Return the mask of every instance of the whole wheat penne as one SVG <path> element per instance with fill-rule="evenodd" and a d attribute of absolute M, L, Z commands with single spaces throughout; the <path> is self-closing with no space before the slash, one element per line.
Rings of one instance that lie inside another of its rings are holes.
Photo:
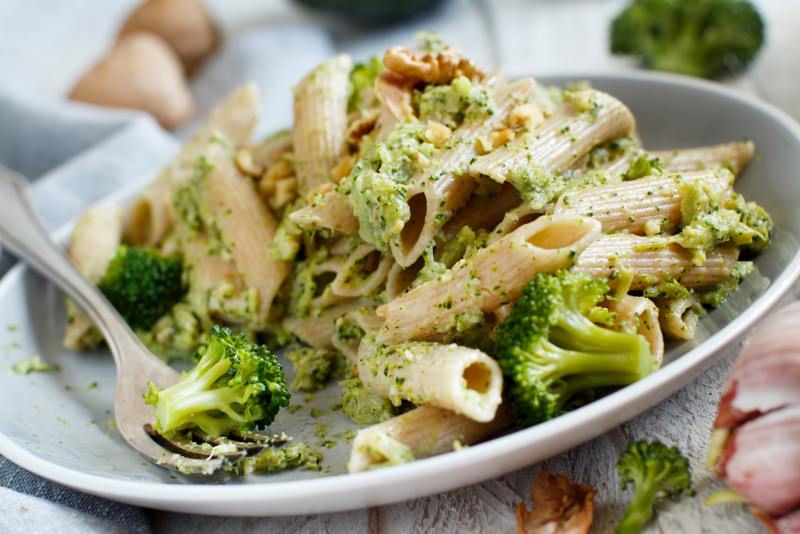
<path fill-rule="evenodd" d="M 439 229 L 468 198 L 474 188 L 473 180 L 465 179 L 471 162 L 476 156 L 476 142 L 480 137 L 488 135 L 494 129 L 503 125 L 509 113 L 518 106 L 534 99 L 536 84 L 532 79 L 523 79 L 498 89 L 495 112 L 484 120 L 467 123 L 458 128 L 446 142 L 444 148 L 433 162 L 410 180 L 408 195 L 411 217 L 402 230 L 399 241 L 392 244 L 391 249 L 396 262 L 405 267 L 410 266 L 420 257 Z"/>
<path fill-rule="evenodd" d="M 334 348 L 344 354 L 350 364 L 355 368 L 357 362 L 359 345 L 362 339 L 365 335 L 378 329 L 382 326 L 383 320 L 376 315 L 374 307 L 367 307 L 365 306 L 349 312 L 336 319 L 332 336 L 332 344 Z"/>
<path fill-rule="evenodd" d="M 374 334 L 370 334 L 362 340 L 359 348 L 356 369 L 359 378 L 367 390 L 389 399 L 397 406 L 404 400 L 417 404 L 428 404 L 448 409 L 477 421 L 487 422 L 492 420 L 501 401 L 502 383 L 502 371 L 495 360 L 479 350 L 452 344 L 442 344 L 430 342 L 407 342 L 397 345 L 382 345 L 374 341 Z"/>
<path fill-rule="evenodd" d="M 410 340 L 430 340 L 447 333 L 467 314 L 490 312 L 517 297 L 523 286 L 538 272 L 551 272 L 570 265 L 574 258 L 600 235 L 600 222 L 577 215 L 563 214 L 551 216 L 543 216 L 519 228 L 499 241 L 477 252 L 468 259 L 459 261 L 443 276 L 423 284 L 378 308 L 377 314 L 387 320 L 386 324 L 379 332 L 378 342 L 387 344 Z"/>
<path fill-rule="evenodd" d="M 669 299 L 656 299 L 656 303 L 659 308 L 659 312 L 660 323 L 665 336 L 670 339 L 687 340 L 693 339 L 696 333 L 698 323 L 701 317 L 705 316 L 705 311 L 702 305 L 693 293 L 684 297 L 673 298 Z"/>
<path fill-rule="evenodd" d="M 454 215 L 443 227 L 443 232 L 445 239 L 453 238 L 463 226 L 468 226 L 473 230 L 493 228 L 500 223 L 509 211 L 519 206 L 521 200 L 515 188 L 509 184 L 504 184 L 497 194 L 487 197 L 473 195 L 469 202 Z"/>
<path fill-rule="evenodd" d="M 755 152 L 755 144 L 750 141 L 741 141 L 703 147 L 659 151 L 655 151 L 651 154 L 659 158 L 664 168 L 671 170 L 699 170 L 720 167 L 728 168 L 733 174 L 738 176 L 750 162 Z"/>
<path fill-rule="evenodd" d="M 496 417 L 490 422 L 481 423 L 438 407 L 424 405 L 388 420 L 359 431 L 353 441 L 348 467 L 349 473 L 358 472 L 385 465 L 392 451 L 382 450 L 380 436 L 385 436 L 408 450 L 412 459 L 419 459 L 436 455 L 455 450 L 461 446 L 473 445 L 498 433 L 512 424 L 512 418 L 509 411 L 502 406 L 498 409 Z"/>
<path fill-rule="evenodd" d="M 327 349 L 334 348 L 332 341 L 335 320 L 347 313 L 371 304 L 371 302 L 361 299 L 348 299 L 321 310 L 317 310 L 307 317 L 290 316 L 284 319 L 281 323 L 283 327 L 302 341 L 315 348 L 323 348 Z"/>
<path fill-rule="evenodd" d="M 503 218 L 495 227 L 489 235 L 488 244 L 493 243 L 505 236 L 511 233 L 520 227 L 533 221 L 545 212 L 543 209 L 536 208 L 527 203 L 524 203 L 505 213 Z"/>
<path fill-rule="evenodd" d="M 618 299 L 607 302 L 608 309 L 617 314 L 618 320 L 624 330 L 639 334 L 647 340 L 653 361 L 653 369 L 658 369 L 662 364 L 664 353 L 664 341 L 659 321 L 659 311 L 655 304 L 649 298 L 629 295 L 625 295 Z"/>
<path fill-rule="evenodd" d="M 720 189 L 725 189 L 731 186 L 734 178 L 729 170 L 717 169 L 652 176 L 623 182 L 613 183 L 590 188 L 567 191 L 558 199 L 554 213 L 577 213 L 597 219 L 602 223 L 604 232 L 609 233 L 624 231 L 639 235 L 645 234 L 652 222 L 656 222 L 654 234 L 674 229 L 681 222 L 681 183 L 695 180 L 715 184 Z"/>
<path fill-rule="evenodd" d="M 550 173 L 558 174 L 565 170 L 595 146 L 611 139 L 629 134 L 633 130 L 635 122 L 630 110 L 618 100 L 602 92 L 586 89 L 576 96 L 576 100 L 595 103 L 593 110 L 583 111 L 570 102 L 565 102 L 543 123 L 534 131 L 518 137 L 504 146 L 476 159 L 468 168 L 473 176 L 485 175 L 503 184 L 514 170 L 527 166 L 537 166 Z"/>
<path fill-rule="evenodd" d="M 396 263 L 392 264 L 387 275 L 386 286 L 386 292 L 387 300 L 390 301 L 395 299 L 407 290 L 418 275 L 423 265 L 423 260 L 419 259 L 411 267 L 403 267 Z"/>
<path fill-rule="evenodd" d="M 736 263 L 740 251 L 733 246 L 721 245 L 708 252 L 705 263 L 700 266 L 693 266 L 691 252 L 674 243 L 669 237 L 643 237 L 627 234 L 613 234 L 603 236 L 592 243 L 578 256 L 573 269 L 590 275 L 595 278 L 607 278 L 613 284 L 627 273 L 631 274 L 630 289 L 637 290 L 658 285 L 671 280 L 676 280 L 686 287 L 700 287 L 714 285 L 727 279 Z"/>
<path fill-rule="evenodd" d="M 114 257 L 122 240 L 124 212 L 120 206 L 110 203 L 103 203 L 92 206 L 80 217 L 73 230 L 67 250 L 70 262 L 88 279 L 96 285 L 105 274 L 109 264 Z M 69 349 L 80 349 L 97 343 L 101 338 L 95 334 L 94 325 L 87 315 L 72 301 L 68 299 L 67 312 L 67 322 L 64 333 L 63 346 Z"/>
<path fill-rule="evenodd" d="M 369 295 L 378 289 L 384 282 L 393 263 L 391 256 L 385 255 L 367 243 L 363 243 L 350 253 L 343 263 L 336 277 L 331 283 L 331 290 L 334 294 L 345 297 L 355 297 Z"/>
<path fill-rule="evenodd" d="M 416 119 L 411 103 L 413 88 L 413 83 L 409 83 L 409 80 L 391 71 L 386 70 L 381 73 L 376 82 L 375 93 L 379 103 L 379 113 L 377 121 L 378 140 L 382 139 L 392 131 L 397 125 Z"/>
<path fill-rule="evenodd" d="M 316 67 L 298 84 L 294 91 L 294 120 L 293 141 L 299 190 L 301 196 L 318 185 L 330 181 L 330 170 L 339 160 L 344 153 L 347 122 L 347 107 L 349 80 L 349 74 L 353 64 L 348 55 L 338 55 Z"/>
<path fill-rule="evenodd" d="M 310 204 L 291 213 L 288 217 L 301 228 L 309 230 L 329 229 L 347 235 L 356 235 L 358 231 L 358 220 L 353 213 L 352 207 L 345 195 L 336 191 L 329 191 L 312 200 Z"/>
<path fill-rule="evenodd" d="M 80 217 L 73 230 L 67 250 L 68 257 L 73 265 L 89 280 L 96 283 L 103 277 L 121 242 L 123 230 L 124 210 L 119 206 L 112 203 L 103 203 L 92 206 Z"/>
<path fill-rule="evenodd" d="M 203 155 L 217 136 L 221 136 L 235 148 L 244 144 L 248 141 L 259 119 L 259 97 L 257 87 L 251 82 L 232 92 L 225 101 L 212 111 L 207 120 L 181 149 L 171 163 L 156 177 L 156 182 L 163 182 L 169 185 L 154 185 L 147 189 L 144 194 L 135 200 L 131 209 L 131 213 L 129 238 L 132 244 L 154 246 L 158 245 L 168 233 L 176 219 L 172 203 L 172 193 L 190 182 L 194 173 L 197 158 Z"/>
<path fill-rule="evenodd" d="M 173 224 L 172 206 L 174 189 L 168 181 L 159 179 L 149 184 L 134 201 L 130 208 L 125 230 L 126 241 L 136 246 L 155 246 L 166 236 Z"/>
<path fill-rule="evenodd" d="M 274 296 L 290 270 L 289 263 L 272 259 L 269 252 L 276 228 L 276 221 L 260 198 L 252 181 L 240 174 L 227 150 L 219 144 L 209 146 L 206 156 L 211 168 L 202 181 L 202 197 L 219 232 L 223 241 L 243 278 L 245 286 L 258 291 L 259 309 L 258 316 L 266 322 Z"/>

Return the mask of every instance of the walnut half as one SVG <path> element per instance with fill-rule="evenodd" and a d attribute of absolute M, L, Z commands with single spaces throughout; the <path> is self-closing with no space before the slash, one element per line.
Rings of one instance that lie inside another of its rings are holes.
<path fill-rule="evenodd" d="M 388 49 L 384 56 L 383 61 L 386 68 L 408 79 L 433 84 L 448 84 L 455 78 L 462 75 L 471 79 L 482 78 L 483 74 L 472 61 L 463 57 L 460 51 L 451 47 L 446 47 L 436 54 L 428 52 L 420 54 L 414 53 L 406 46 L 395 46 Z"/>

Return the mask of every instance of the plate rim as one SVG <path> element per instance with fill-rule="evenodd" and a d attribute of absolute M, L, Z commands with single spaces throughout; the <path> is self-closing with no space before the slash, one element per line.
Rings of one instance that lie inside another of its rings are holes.
<path fill-rule="evenodd" d="M 597 436 L 651 407 L 678 390 L 724 355 L 724 349 L 735 342 L 789 292 L 800 275 L 800 254 L 799 250 L 763 294 L 735 318 L 708 339 L 656 373 L 579 409 L 531 428 L 523 429 L 462 450 L 455 454 L 447 454 L 388 469 L 303 480 L 252 484 L 170 484 L 111 478 L 66 467 L 39 456 L 0 433 L 0 453 L 13 463 L 44 478 L 83 492 L 119 501 L 153 508 L 183 512 L 222 513 L 229 515 L 287 515 L 334 512 L 387 504 L 430 495 L 476 483 L 526 466 L 550 456 L 547 448 L 566 450 Z M 800 142 L 800 125 L 786 113 L 770 104 L 731 88 L 707 81 L 665 73 L 647 72 L 590 72 L 552 73 L 534 79 L 581 79 L 652 82 L 704 91 L 755 109 L 780 123 Z M 18 263 L 0 281 L 0 298 L 23 277 L 29 267 Z M 111 201 L 132 196 L 153 178 L 149 176 L 133 182 L 100 200 Z M 75 221 L 71 221 L 51 234 L 63 238 Z M 447 473 L 458 473 L 451 482 Z M 538 446 L 545 452 L 530 451 Z"/>

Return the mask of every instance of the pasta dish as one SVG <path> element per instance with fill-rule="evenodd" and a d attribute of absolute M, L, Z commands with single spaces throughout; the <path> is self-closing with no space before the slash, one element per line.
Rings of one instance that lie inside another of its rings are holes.
<path fill-rule="evenodd" d="M 348 56 L 338 55 L 318 66 L 294 86 L 294 124 L 259 141 L 250 140 L 258 119 L 258 94 L 254 85 L 244 85 L 228 97 L 129 208 L 101 203 L 82 216 L 72 236 L 68 254 L 82 273 L 100 287 L 154 353 L 170 358 L 212 352 L 214 326 L 225 326 L 245 341 L 283 350 L 292 372 L 291 391 L 314 392 L 332 381 L 341 383 L 341 410 L 354 421 L 349 472 L 411 461 L 469 446 L 511 427 L 540 423 L 653 373 L 661 365 L 666 340 L 690 340 L 705 310 L 719 305 L 755 269 L 751 260 L 769 243 L 772 224 L 769 214 L 734 190 L 736 180 L 756 150 L 748 140 L 697 148 L 654 151 L 641 146 L 632 112 L 618 99 L 582 83 L 561 88 L 485 72 L 456 49 L 427 36 L 416 49 L 394 46 L 381 58 L 354 65 Z M 293 409 L 287 398 L 276 404 L 278 386 L 249 391 L 226 406 L 189 409 L 187 426 L 224 435 L 230 418 L 247 429 L 260 428 L 264 412 L 248 420 L 251 399 L 271 394 L 275 409 Z M 69 302 L 65 346 L 82 349 L 102 341 L 89 319 Z M 138 267 L 110 282 L 125 260 L 146 253 Z M 160 417 L 171 408 L 155 387 L 151 399 Z"/>

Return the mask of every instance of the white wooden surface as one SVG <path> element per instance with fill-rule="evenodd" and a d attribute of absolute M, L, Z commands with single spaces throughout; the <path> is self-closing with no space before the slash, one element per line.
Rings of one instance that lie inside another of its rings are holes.
<path fill-rule="evenodd" d="M 680 392 L 639 417 L 598 438 L 547 461 L 497 479 L 444 494 L 395 505 L 343 513 L 303 517 L 237 519 L 152 512 L 153 530 L 170 534 L 228 532 L 319 532 L 342 533 L 515 532 L 514 510 L 519 500 L 526 499 L 538 468 L 571 475 L 575 480 L 593 485 L 598 492 L 594 532 L 612 532 L 628 499 L 619 487 L 613 464 L 627 441 L 638 438 L 659 439 L 679 446 L 691 458 L 698 496 L 661 507 L 650 531 L 672 533 L 724 532 L 729 533 L 759 532 L 760 526 L 741 505 L 729 505 L 712 508 L 702 505 L 702 497 L 719 484 L 703 466 L 709 434 L 721 390 L 737 352 L 737 348 Z M 380 53 L 388 43 L 405 42 L 420 28 L 438 30 L 449 40 L 466 49 L 478 62 L 504 68 L 509 75 L 611 70 L 631 68 L 625 61 L 608 55 L 606 35 L 609 18 L 626 2 L 618 0 L 479 0 L 453 2 L 444 12 L 400 28 L 363 35 L 336 26 L 333 33 L 338 47 L 359 57 Z M 728 83 L 773 102 L 800 119 L 800 97 L 796 91 L 800 75 L 800 4 L 794 0 L 766 0 L 759 2 L 768 24 L 769 41 L 757 64 L 746 77 Z"/>

